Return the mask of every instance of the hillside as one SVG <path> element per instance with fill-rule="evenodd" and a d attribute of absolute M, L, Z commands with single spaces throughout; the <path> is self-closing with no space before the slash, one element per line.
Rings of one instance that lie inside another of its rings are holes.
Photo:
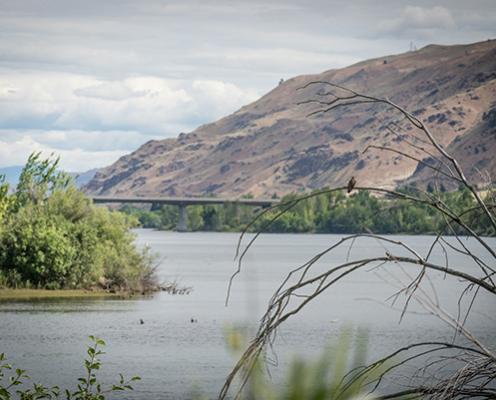
<path fill-rule="evenodd" d="M 342 69 L 330 70 L 320 74 L 295 77 L 284 82 L 255 102 L 216 122 L 202 126 L 188 134 L 182 133 L 175 139 L 148 142 L 137 150 L 98 172 L 85 188 L 92 194 L 158 195 L 209 195 L 238 196 L 249 193 L 255 196 L 267 196 L 342 184 L 354 175 L 358 181 L 371 185 L 393 187 L 416 173 L 415 180 L 424 181 L 429 179 L 425 171 L 417 171 L 417 162 L 390 152 L 362 151 L 369 145 L 390 145 L 400 150 L 415 154 L 408 143 L 416 133 L 409 130 L 396 137 L 388 131 L 387 125 L 399 117 L 384 108 L 367 106 L 341 108 L 329 113 L 308 117 L 314 106 L 296 103 L 317 97 L 329 89 L 318 84 L 306 90 L 296 90 L 311 81 L 329 81 L 377 96 L 386 96 L 424 120 L 441 143 L 454 151 L 469 170 L 469 176 L 481 181 L 479 169 L 487 169 L 494 177 L 496 146 L 494 131 L 491 135 L 487 128 L 494 125 L 496 109 L 496 40 L 467 45 L 447 46 L 430 45 L 417 51 L 365 61 Z"/>

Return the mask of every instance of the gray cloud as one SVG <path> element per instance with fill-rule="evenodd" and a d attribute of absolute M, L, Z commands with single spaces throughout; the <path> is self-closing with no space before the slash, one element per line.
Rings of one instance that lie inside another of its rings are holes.
<path fill-rule="evenodd" d="M 431 8 L 424 8 L 416 6 L 406 6 L 399 17 L 382 21 L 379 28 L 385 33 L 392 33 L 416 37 L 424 38 L 425 36 L 429 37 L 432 33 L 440 31 L 447 30 L 454 28 L 455 24 L 453 16 L 447 8 L 439 6 L 435 6 Z"/>
<path fill-rule="evenodd" d="M 42 146 L 56 150 L 63 150 L 80 149 L 83 151 L 98 152 L 103 151 L 125 151 L 129 152 L 134 150 L 147 141 L 155 139 L 161 139 L 163 136 L 130 131 L 100 131 L 78 130 L 16 130 L 2 129 L 0 132 L 0 139 L 6 145 L 12 145 L 27 140 L 35 142 Z"/>
<path fill-rule="evenodd" d="M 214 0 L 110 0 L 106 1 L 50 0 L 0 0 L 0 166 L 14 163 L 20 148 L 63 151 L 62 162 L 79 162 L 81 169 L 91 168 L 94 163 L 110 162 L 124 151 L 130 150 L 149 138 L 173 136 L 220 117 L 253 100 L 276 85 L 279 79 L 341 67 L 367 58 L 406 51 L 411 40 L 419 47 L 434 41 L 447 44 L 477 41 L 496 36 L 496 8 L 493 0 L 476 0 L 469 2 L 458 0 L 381 1 L 293 0 Z"/>
<path fill-rule="evenodd" d="M 81 88 L 75 89 L 73 93 L 77 96 L 107 100 L 122 101 L 124 100 L 137 97 L 142 97 L 147 95 L 147 91 L 136 91 L 130 88 L 122 82 L 108 82 L 104 83 Z"/>
<path fill-rule="evenodd" d="M 0 118 L 3 128 L 16 129 L 34 129 L 38 128 L 64 130 L 102 130 L 139 131 L 167 136 L 173 136 L 182 131 L 191 131 L 200 122 L 218 118 L 257 98 L 257 92 L 242 89 L 234 85 L 220 81 L 206 80 L 194 80 L 190 82 L 182 80 L 166 79 L 150 76 L 139 76 L 117 81 L 102 81 L 89 76 L 69 74 L 25 73 L 22 77 L 12 74 L 5 74 L 8 85 L 0 83 Z"/>

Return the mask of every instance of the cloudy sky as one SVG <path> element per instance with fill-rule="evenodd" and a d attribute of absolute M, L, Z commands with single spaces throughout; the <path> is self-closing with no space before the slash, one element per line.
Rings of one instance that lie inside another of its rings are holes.
<path fill-rule="evenodd" d="M 496 0 L 382 1 L 288 0 L 284 1 L 234 0 L 229 1 L 189 0 L 0 0 L 0 167 L 23 164 L 29 153 L 36 150 L 60 155 L 63 168 L 73 172 L 107 165 L 149 140 L 175 136 L 230 113 L 273 88 L 280 79 L 344 66 L 368 58 L 407 51 L 412 40 L 418 48 L 430 43 L 448 44 L 473 42 L 496 37 Z"/>

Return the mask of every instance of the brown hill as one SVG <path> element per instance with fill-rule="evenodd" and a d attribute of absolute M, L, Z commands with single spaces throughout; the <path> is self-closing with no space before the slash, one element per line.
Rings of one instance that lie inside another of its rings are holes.
<path fill-rule="evenodd" d="M 329 113 L 308 117 L 309 112 L 316 106 L 296 104 L 323 94 L 329 88 L 318 84 L 306 90 L 296 90 L 311 81 L 330 81 L 376 96 L 386 96 L 415 114 L 429 125 L 432 132 L 442 144 L 455 152 L 476 180 L 480 179 L 479 169 L 495 173 L 496 138 L 494 131 L 496 100 L 496 40 L 467 45 L 447 46 L 430 45 L 417 51 L 365 61 L 346 68 L 289 79 L 255 102 L 216 122 L 202 126 L 188 134 L 180 134 L 178 138 L 149 142 L 98 173 L 85 189 L 92 194 L 158 195 L 197 195 L 238 196 L 250 193 L 255 196 L 270 196 L 345 183 L 353 174 L 359 182 L 392 187 L 410 177 L 416 171 L 417 162 L 396 154 L 371 150 L 362 154 L 363 149 L 370 145 L 389 145 L 415 155 L 408 142 L 415 132 L 406 130 L 400 135 L 391 134 L 386 126 L 392 121 L 397 121 L 399 116 L 384 108 L 365 106 L 340 108 Z M 427 181 L 430 175 L 417 170 L 418 180 Z"/>
<path fill-rule="evenodd" d="M 493 102 L 492 109 L 482 114 L 482 119 L 475 124 L 475 126 L 463 135 L 459 135 L 451 142 L 447 148 L 448 152 L 460 161 L 461 166 L 468 179 L 479 186 L 479 188 L 484 188 L 493 183 L 496 175 L 496 108 Z M 439 180 L 433 177 L 432 171 L 420 164 L 419 163 L 414 174 L 404 183 L 414 183 L 425 188 L 429 183 L 440 185 L 442 183 L 445 188 L 449 190 L 457 188 L 456 182 L 444 179 Z M 449 174 L 449 171 L 431 158 L 427 158 L 423 161 L 441 168 L 440 169 Z"/>

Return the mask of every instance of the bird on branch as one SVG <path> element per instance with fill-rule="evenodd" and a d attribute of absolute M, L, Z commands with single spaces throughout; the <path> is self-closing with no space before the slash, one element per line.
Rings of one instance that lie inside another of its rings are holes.
<path fill-rule="evenodd" d="M 353 175 L 348 183 L 347 188 L 347 192 L 350 193 L 354 188 L 356 184 L 356 180 Z"/>

